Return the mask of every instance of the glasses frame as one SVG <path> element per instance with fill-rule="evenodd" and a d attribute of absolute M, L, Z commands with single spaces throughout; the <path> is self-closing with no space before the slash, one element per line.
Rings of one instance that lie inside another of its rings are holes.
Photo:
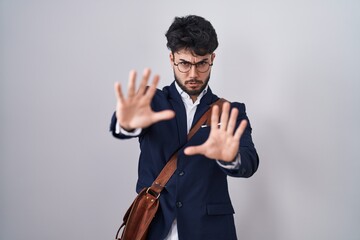
<path fill-rule="evenodd" d="M 213 63 L 210 63 L 201 61 L 197 63 L 193 63 L 185 61 L 181 62 L 177 63 L 174 62 L 174 66 L 176 66 L 179 71 L 179 72 L 183 73 L 187 73 L 191 71 L 192 66 L 195 66 L 196 71 L 201 72 L 199 73 L 204 73 L 208 72 L 213 65 Z M 190 67 L 188 71 L 181 71 L 179 67 L 179 64 L 181 63 L 185 63 L 190 64 Z M 198 64 L 201 64 L 199 63 L 204 64 L 208 64 L 209 66 L 209 68 L 205 71 L 199 71 L 198 66 Z"/>

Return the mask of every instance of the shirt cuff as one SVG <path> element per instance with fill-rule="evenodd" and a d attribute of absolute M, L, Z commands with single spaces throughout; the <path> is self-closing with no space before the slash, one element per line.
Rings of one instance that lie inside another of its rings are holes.
<path fill-rule="evenodd" d="M 138 128 L 133 131 L 130 131 L 132 132 L 127 131 L 121 127 L 120 126 L 118 122 L 116 122 L 115 131 L 116 134 L 122 134 L 128 136 L 137 136 L 141 133 L 142 129 L 143 128 Z"/>
<path fill-rule="evenodd" d="M 241 164 L 241 160 L 240 153 L 238 153 L 238 154 L 234 161 L 230 162 L 228 162 L 217 160 L 216 161 L 220 167 L 221 166 L 223 168 L 230 170 L 234 170 L 239 168 Z"/>

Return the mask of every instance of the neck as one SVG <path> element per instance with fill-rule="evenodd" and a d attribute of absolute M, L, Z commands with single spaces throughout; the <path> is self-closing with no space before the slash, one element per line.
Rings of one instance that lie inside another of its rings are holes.
<path fill-rule="evenodd" d="M 196 102 L 196 101 L 198 97 L 198 95 L 189 95 L 193 102 L 193 103 Z"/>

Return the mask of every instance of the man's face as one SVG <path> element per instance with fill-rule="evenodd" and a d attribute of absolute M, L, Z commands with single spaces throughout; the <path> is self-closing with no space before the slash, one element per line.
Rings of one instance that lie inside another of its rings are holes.
<path fill-rule="evenodd" d="M 212 64 L 215 57 L 214 53 L 210 54 L 210 53 L 203 56 L 199 56 L 188 50 L 181 50 L 174 53 L 170 53 L 170 60 L 174 70 L 175 80 L 183 91 L 193 97 L 197 97 L 205 88 L 210 78 L 211 68 L 210 64 Z M 188 72 L 184 72 L 183 67 L 191 67 Z M 207 69 L 208 67 L 208 71 L 202 72 Z M 197 64 L 198 66 L 192 64 Z"/>

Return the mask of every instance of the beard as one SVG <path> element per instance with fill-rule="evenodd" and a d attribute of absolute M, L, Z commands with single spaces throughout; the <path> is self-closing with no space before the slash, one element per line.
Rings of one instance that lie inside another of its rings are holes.
<path fill-rule="evenodd" d="M 185 81 L 185 85 L 181 83 L 181 82 L 177 77 L 174 71 L 174 77 L 176 82 L 182 90 L 188 94 L 190 96 L 197 96 L 205 89 L 208 84 L 210 77 L 210 72 L 207 78 L 203 81 L 197 79 L 193 79 Z M 189 89 L 185 86 L 187 83 L 191 83 L 192 82 L 199 84 L 202 84 L 200 88 L 198 89 L 193 89 L 195 90 Z"/>

